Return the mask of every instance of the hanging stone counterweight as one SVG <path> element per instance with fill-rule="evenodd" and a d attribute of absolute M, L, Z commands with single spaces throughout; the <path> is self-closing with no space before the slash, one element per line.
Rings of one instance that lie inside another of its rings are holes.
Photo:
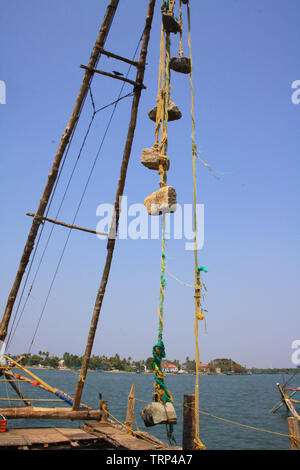
<path fill-rule="evenodd" d="M 181 27 L 179 23 L 174 17 L 173 15 L 167 13 L 163 13 L 162 18 L 164 28 L 168 33 L 172 33 L 176 34 L 181 31 Z"/>
<path fill-rule="evenodd" d="M 179 120 L 182 116 L 182 114 L 179 109 L 174 102 L 170 101 L 169 100 L 168 111 L 168 121 L 170 121 Z M 148 114 L 149 118 L 153 121 L 156 122 L 156 119 L 157 107 L 156 105 Z"/>
<path fill-rule="evenodd" d="M 160 215 L 166 213 L 172 213 L 176 211 L 176 193 L 175 189 L 171 186 L 164 186 L 158 190 L 153 193 L 144 200 L 144 204 L 146 208 L 149 215 Z"/>
<path fill-rule="evenodd" d="M 191 71 L 191 63 L 190 58 L 186 57 L 172 57 L 169 64 L 170 69 L 180 73 L 189 74 Z"/>
<path fill-rule="evenodd" d="M 159 170 L 159 165 L 162 164 L 165 171 L 169 170 L 170 162 L 168 158 L 166 157 L 161 156 L 158 151 L 153 148 L 149 149 L 145 148 L 147 149 L 143 149 L 141 156 L 141 163 L 148 168 L 152 170 Z"/>
<path fill-rule="evenodd" d="M 177 424 L 177 419 L 175 409 L 172 403 L 168 402 L 164 405 L 158 402 L 152 402 L 147 405 L 141 412 L 141 416 L 143 420 L 146 427 L 153 426 L 159 424 Z"/>

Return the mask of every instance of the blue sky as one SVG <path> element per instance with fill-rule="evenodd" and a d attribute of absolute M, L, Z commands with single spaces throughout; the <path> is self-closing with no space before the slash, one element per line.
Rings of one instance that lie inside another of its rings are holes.
<path fill-rule="evenodd" d="M 299 142 L 300 105 L 292 104 L 292 82 L 300 79 L 298 46 L 300 37 L 298 22 L 300 7 L 298 0 L 209 0 L 191 0 L 195 101 L 196 139 L 201 156 L 214 171 L 213 176 L 199 160 L 197 164 L 197 199 L 205 208 L 205 243 L 199 254 L 199 263 L 207 266 L 206 325 L 200 324 L 200 359 L 205 362 L 218 357 L 229 357 L 248 367 L 291 367 L 292 344 L 299 336 Z M 1 213 L 0 254 L 1 263 L 0 308 L 4 309 L 31 223 L 25 214 L 36 210 L 62 133 L 69 119 L 83 76 L 80 64 L 87 64 L 108 2 L 92 0 L 14 1 L 2 5 L 0 24 L 1 46 L 0 77 L 6 84 L 6 105 L 0 105 L 1 135 L 0 209 Z M 157 337 L 160 263 L 160 240 L 118 240 L 109 282 L 93 350 L 93 354 L 120 355 L 137 359 L 149 357 Z M 82 355 L 106 253 L 106 242 L 81 232 L 72 233 L 42 318 L 32 351 L 47 350 L 54 354 L 62 354 L 66 351 Z M 129 204 L 143 203 L 144 198 L 157 189 L 158 176 L 140 165 L 141 150 L 154 144 L 154 126 L 146 114 L 156 103 L 160 31 L 160 4 L 158 0 L 152 30 L 143 92 L 125 191 Z M 113 202 L 127 130 L 131 101 L 126 98 L 119 103 L 76 220 L 77 224 L 94 229 L 99 221 L 95 211 L 99 204 Z M 179 204 L 192 203 L 191 121 L 189 76 L 172 73 L 171 97 L 182 111 L 182 119 L 169 125 L 169 157 L 171 161 L 168 182 L 175 187 Z M 168 359 L 194 358 L 194 319 L 193 290 L 168 276 L 164 316 L 164 338 Z M 68 233 L 67 229 L 56 227 L 10 348 L 12 353 L 27 352 L 43 308 L 48 290 Z M 132 58 L 142 33 L 148 1 L 121 0 L 105 49 Z M 71 222 L 112 111 L 109 107 L 98 114 L 59 215 L 59 220 Z M 92 112 L 91 101 L 87 99 L 49 216 L 55 216 L 75 161 Z M 193 254 L 185 250 L 185 240 L 170 240 L 167 244 L 167 269 L 186 283 L 193 283 Z M 122 84 L 105 77 L 95 76 L 92 87 L 96 107 L 100 108 L 118 97 Z M 102 56 L 98 68 L 127 74 L 128 66 Z M 25 299 L 51 227 L 47 224 L 25 294 Z M 178 36 L 172 36 L 172 55 L 178 54 Z M 184 52 L 188 55 L 186 19 L 184 15 Z M 131 85 L 125 85 L 122 94 L 130 93 Z M 133 69 L 129 78 L 136 77 Z"/>

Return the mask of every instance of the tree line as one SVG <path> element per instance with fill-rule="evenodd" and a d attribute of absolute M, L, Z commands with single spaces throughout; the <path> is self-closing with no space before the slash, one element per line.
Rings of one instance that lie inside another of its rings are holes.
<path fill-rule="evenodd" d="M 117 352 L 115 355 L 110 357 L 103 355 L 92 355 L 89 364 L 89 369 L 94 370 L 117 370 L 129 372 L 136 371 L 152 370 L 153 358 L 149 357 L 145 360 L 134 360 L 130 357 L 126 358 L 121 358 Z M 32 354 L 26 353 L 22 355 L 22 365 L 36 367 L 38 366 L 56 368 L 63 367 L 70 369 L 80 369 L 82 364 L 83 357 L 67 352 L 64 353 L 62 357 L 50 355 L 50 353 L 46 351 L 39 351 L 38 354 Z M 182 365 L 178 360 L 165 360 L 168 362 L 177 366 L 179 371 L 182 367 L 189 371 L 194 372 L 196 368 L 195 360 L 190 360 L 188 356 Z M 16 356 L 11 356 L 15 361 L 18 357 Z"/>
<path fill-rule="evenodd" d="M 89 370 L 101 370 L 105 371 L 114 370 L 118 370 L 126 372 L 134 372 L 139 371 L 144 372 L 145 368 L 148 372 L 152 370 L 153 358 L 149 357 L 145 360 L 134 360 L 130 357 L 122 359 L 118 353 L 110 357 L 103 355 L 100 356 L 96 355 L 91 356 L 89 366 Z M 22 365 L 29 367 L 35 367 L 40 366 L 44 367 L 57 368 L 64 367 L 68 369 L 80 369 L 82 364 L 83 357 L 67 352 L 61 357 L 50 355 L 50 352 L 39 351 L 38 354 L 30 354 L 26 353 L 22 355 Z M 211 373 L 245 373 L 249 370 L 231 359 L 224 358 L 211 360 L 207 365 L 207 367 Z M 271 373 L 274 374 L 291 374 L 300 373 L 300 368 L 262 369 L 252 367 L 251 372 L 257 374 Z M 166 362 L 176 365 L 179 370 L 183 369 L 190 373 L 195 373 L 196 369 L 196 365 L 195 361 L 186 356 L 186 360 L 182 363 L 178 360 L 170 360 L 166 359 Z M 17 360 L 20 356 L 12 356 L 13 360 Z"/>

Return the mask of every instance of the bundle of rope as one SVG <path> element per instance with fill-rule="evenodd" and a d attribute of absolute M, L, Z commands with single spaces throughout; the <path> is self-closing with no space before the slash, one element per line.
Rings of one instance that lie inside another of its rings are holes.
<path fill-rule="evenodd" d="M 157 195 L 161 190 L 172 188 L 176 197 L 175 189 L 167 185 L 168 155 L 168 122 L 170 118 L 170 69 L 184 73 L 190 73 L 191 97 L 192 136 L 193 184 L 193 203 L 194 241 L 194 276 L 195 318 L 195 350 L 196 361 L 195 406 L 195 449 L 206 449 L 199 437 L 199 364 L 198 322 L 205 318 L 201 308 L 202 287 L 200 275 L 201 271 L 207 271 L 205 267 L 198 267 L 197 221 L 196 167 L 197 149 L 195 138 L 194 98 L 191 43 L 191 23 L 189 3 L 180 1 L 179 22 L 174 18 L 174 0 L 164 0 L 162 4 L 162 16 L 159 69 L 157 105 L 148 115 L 152 120 L 155 115 L 155 142 L 151 150 L 144 149 L 144 162 L 142 157 L 142 163 L 150 169 L 157 169 L 160 177 L 159 183 L 160 189 L 146 199 L 145 204 L 149 213 L 153 215 L 149 209 L 150 205 L 160 199 Z M 166 239 L 165 235 L 166 221 L 166 212 L 172 212 L 167 194 L 163 193 L 165 210 L 157 210 L 154 215 L 162 214 L 162 235 L 160 287 L 158 317 L 159 317 L 158 339 L 153 348 L 153 369 L 155 377 L 153 400 L 163 405 L 174 402 L 172 396 L 164 381 L 165 376 L 162 369 L 162 361 L 166 354 L 163 339 L 163 320 L 166 280 L 165 276 L 166 270 Z M 183 38 L 182 3 L 187 4 L 189 58 L 183 58 Z M 180 32 L 179 59 L 170 60 L 170 34 Z M 172 439 L 173 423 L 168 430 L 169 439 Z"/>
<path fill-rule="evenodd" d="M 160 177 L 159 184 L 161 188 L 167 185 L 167 172 L 164 163 L 165 159 L 168 159 L 168 136 L 167 131 L 168 115 L 168 111 L 170 96 L 170 77 L 169 72 L 170 50 L 170 33 L 164 31 L 162 24 L 161 33 L 160 54 L 159 81 L 157 101 L 157 110 L 155 132 L 155 148 L 157 148 L 161 157 L 158 170 Z M 166 223 L 165 212 L 162 216 L 162 236 L 160 286 L 159 303 L 159 307 L 158 311 L 159 321 L 158 341 L 153 348 L 153 369 L 155 376 L 153 399 L 165 405 L 168 402 L 173 403 L 173 397 L 164 382 L 164 375 L 162 371 L 162 361 L 165 356 L 165 347 L 163 341 L 163 321 L 164 303 L 166 283 L 165 273 L 166 265 L 166 256 L 165 231 Z M 174 440 L 173 435 L 173 424 L 167 424 L 167 430 L 169 441 Z M 159 141 L 159 131 L 161 132 Z"/>

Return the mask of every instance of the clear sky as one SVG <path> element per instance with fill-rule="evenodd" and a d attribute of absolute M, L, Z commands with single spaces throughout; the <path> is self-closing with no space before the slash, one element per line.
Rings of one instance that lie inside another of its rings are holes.
<path fill-rule="evenodd" d="M 300 105 L 292 102 L 292 82 L 300 80 L 299 25 L 300 4 L 298 0 L 191 0 L 195 101 L 196 139 L 201 158 L 214 170 L 212 175 L 199 159 L 197 166 L 198 203 L 204 204 L 204 245 L 199 254 L 199 264 L 206 266 L 206 324 L 200 323 L 200 359 L 205 362 L 218 357 L 228 357 L 248 367 L 292 367 L 292 341 L 300 339 L 299 300 L 299 143 Z M 0 159 L 0 211 L 1 215 L 0 254 L 1 263 L 0 306 L 3 312 L 32 220 L 24 214 L 36 210 L 62 133 L 69 119 L 83 76 L 80 64 L 87 64 L 108 2 L 97 0 L 14 0 L 1 3 L 0 30 L 1 43 L 0 78 L 6 85 L 6 104 L 0 104 L 1 134 Z M 28 351 L 38 320 L 42 316 L 31 352 L 46 351 L 61 356 L 65 351 L 83 355 L 90 320 L 106 254 L 106 242 L 92 235 L 73 231 L 46 304 L 46 297 L 68 234 L 67 228 L 55 227 L 30 295 L 9 348 L 12 355 Z M 157 338 L 160 264 L 160 240 L 118 240 L 94 346 L 93 353 L 142 359 L 150 356 Z M 141 150 L 154 144 L 154 125 L 146 114 L 156 103 L 160 32 L 160 4 L 158 0 L 152 30 L 143 92 L 125 191 L 129 205 L 140 203 L 158 187 L 158 176 L 140 164 Z M 129 118 L 131 98 L 119 102 L 75 223 L 95 230 L 99 220 L 96 211 L 100 204 L 113 203 Z M 182 111 L 183 119 L 169 124 L 169 157 L 172 162 L 167 181 L 175 187 L 179 204 L 192 204 L 192 181 L 190 95 L 189 76 L 172 73 L 171 97 Z M 192 289 L 167 276 L 164 322 L 164 338 L 168 359 L 194 358 L 194 301 Z M 132 58 L 143 30 L 148 1 L 144 0 L 121 0 L 105 48 L 117 54 Z M 97 115 L 58 218 L 71 223 L 112 112 L 108 108 Z M 87 99 L 49 215 L 55 218 L 92 112 L 91 100 Z M 185 241 L 171 238 L 167 243 L 167 270 L 187 284 L 193 284 L 193 253 L 185 250 Z M 92 88 L 97 109 L 115 100 L 120 92 L 122 82 L 95 75 Z M 20 314 L 52 226 L 46 225 L 19 310 Z M 127 74 L 128 65 L 102 57 L 98 68 Z M 178 36 L 172 35 L 172 55 L 178 55 Z M 186 17 L 184 12 L 184 52 L 188 55 Z M 128 94 L 133 87 L 126 85 L 121 94 Z M 133 69 L 129 78 L 136 77 Z"/>

